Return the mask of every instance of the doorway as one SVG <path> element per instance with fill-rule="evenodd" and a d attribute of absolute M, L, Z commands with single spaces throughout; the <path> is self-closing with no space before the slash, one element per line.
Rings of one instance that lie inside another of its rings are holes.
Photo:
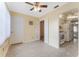
<path fill-rule="evenodd" d="M 77 41 L 78 43 L 78 19 L 76 18 L 71 21 L 72 22 L 72 26 L 73 30 L 72 29 L 73 36 L 72 34 L 74 42 Z"/>
<path fill-rule="evenodd" d="M 40 21 L 40 40 L 43 41 L 44 41 L 44 20 L 42 21 Z"/>

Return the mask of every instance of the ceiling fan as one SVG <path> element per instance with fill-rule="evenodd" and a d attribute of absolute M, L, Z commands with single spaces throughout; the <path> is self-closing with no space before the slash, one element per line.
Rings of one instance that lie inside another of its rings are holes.
<path fill-rule="evenodd" d="M 43 11 L 40 9 L 44 8 L 47 8 L 47 5 L 41 5 L 40 2 L 35 2 L 34 4 L 29 2 L 24 2 L 26 3 L 32 6 L 34 6 L 29 10 L 31 11 L 33 10 L 41 12 Z"/>

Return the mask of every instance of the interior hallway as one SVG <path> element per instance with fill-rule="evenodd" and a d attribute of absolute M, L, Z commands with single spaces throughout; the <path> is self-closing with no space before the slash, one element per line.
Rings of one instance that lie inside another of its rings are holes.
<path fill-rule="evenodd" d="M 72 43 L 74 42 L 67 43 L 64 45 L 63 46 L 63 47 L 58 49 L 50 46 L 42 42 L 37 40 L 38 41 L 34 41 L 30 43 L 26 43 L 13 45 L 9 48 L 7 55 L 7 57 L 76 57 L 78 54 L 78 46 L 77 43 L 79 42 Z"/>

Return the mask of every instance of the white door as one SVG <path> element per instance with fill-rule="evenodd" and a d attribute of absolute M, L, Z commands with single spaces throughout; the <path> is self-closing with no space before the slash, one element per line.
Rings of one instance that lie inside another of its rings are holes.
<path fill-rule="evenodd" d="M 14 44 L 23 42 L 24 38 L 24 18 L 21 16 L 12 16 L 11 25 L 11 44 Z"/>

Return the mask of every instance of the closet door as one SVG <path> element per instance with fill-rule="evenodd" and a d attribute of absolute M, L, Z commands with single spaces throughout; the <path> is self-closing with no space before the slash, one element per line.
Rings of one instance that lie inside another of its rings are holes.
<path fill-rule="evenodd" d="M 14 17 L 12 14 L 12 16 L 11 20 L 12 18 L 11 23 L 11 29 L 12 27 L 11 34 L 11 44 L 22 43 L 24 39 L 24 18 L 21 16 L 15 15 Z"/>

